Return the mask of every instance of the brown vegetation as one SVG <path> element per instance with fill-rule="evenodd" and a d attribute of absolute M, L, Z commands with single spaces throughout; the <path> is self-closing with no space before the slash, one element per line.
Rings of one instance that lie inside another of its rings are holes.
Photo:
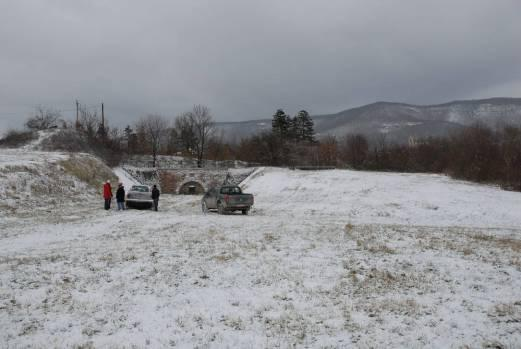
<path fill-rule="evenodd" d="M 36 132 L 29 130 L 30 131 L 25 131 L 9 130 L 5 135 L 0 141 L 0 147 L 19 147 L 24 145 L 37 138 Z"/>
<path fill-rule="evenodd" d="M 333 166 L 363 170 L 409 172 L 440 173 L 447 174 L 455 178 L 482 183 L 496 184 L 506 189 L 521 191 L 521 128 L 509 126 L 496 130 L 477 124 L 445 138 L 429 138 L 416 140 L 413 144 L 395 144 L 387 142 L 384 135 L 372 143 L 364 136 L 359 134 L 349 135 L 340 140 L 330 136 L 324 138 L 317 143 L 297 146 L 290 141 L 281 140 L 271 133 L 256 135 L 242 141 L 236 149 L 237 159 L 273 166 Z"/>
<path fill-rule="evenodd" d="M 114 176 L 113 171 L 95 158 L 91 157 L 88 158 L 84 156 L 80 157 L 72 156 L 70 158 L 59 163 L 65 171 L 67 173 L 77 178 L 81 181 L 86 183 L 97 190 L 101 191 L 101 184 L 107 180 L 111 180 L 113 183 L 117 183 L 118 178 Z"/>

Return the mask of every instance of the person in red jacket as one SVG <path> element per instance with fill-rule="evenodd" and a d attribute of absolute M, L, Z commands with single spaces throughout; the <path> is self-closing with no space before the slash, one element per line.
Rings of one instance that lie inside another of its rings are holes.
<path fill-rule="evenodd" d="M 103 187 L 103 195 L 105 202 L 105 207 L 104 205 L 105 210 L 109 210 L 110 208 L 112 197 L 113 196 L 112 193 L 110 182 L 110 180 L 107 180 Z"/>

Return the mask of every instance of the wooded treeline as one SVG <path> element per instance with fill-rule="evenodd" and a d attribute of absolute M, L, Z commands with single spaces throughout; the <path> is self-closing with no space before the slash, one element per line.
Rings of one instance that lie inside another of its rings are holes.
<path fill-rule="evenodd" d="M 151 155 L 155 162 L 157 155 L 178 155 L 195 158 L 199 166 L 204 166 L 204 160 L 241 160 L 257 165 L 299 167 L 303 166 L 348 168 L 375 171 L 442 173 L 456 178 L 478 182 L 498 184 L 507 189 L 521 191 L 521 128 L 512 126 L 494 129 L 478 124 L 463 129 L 444 138 L 431 138 L 417 139 L 407 145 L 388 142 L 384 134 L 376 140 L 370 140 L 362 134 L 348 134 L 343 137 L 325 136 L 316 139 L 313 121 L 304 109 L 291 118 L 281 108 L 273 114 L 271 130 L 242 139 L 236 143 L 227 142 L 222 135 L 216 132 L 210 111 L 206 106 L 196 105 L 193 109 L 170 120 L 159 115 L 148 115 L 137 122 L 122 129 L 111 127 L 95 112 L 91 112 L 85 107 L 80 108 L 77 122 L 73 124 L 64 122 L 59 114 L 51 110 L 40 109 L 26 122 L 27 131 L 11 131 L 0 141 L 0 145 L 11 145 L 35 138 L 30 136 L 32 131 L 57 127 L 61 129 L 41 145 L 48 149 L 93 152 L 112 165 L 118 164 L 121 160 L 134 155 Z"/>
<path fill-rule="evenodd" d="M 326 136 L 317 141 L 297 142 L 290 136 L 280 138 L 280 132 L 276 131 L 256 135 L 242 141 L 237 148 L 238 159 L 274 166 L 328 166 L 361 170 L 378 171 L 437 173 L 449 175 L 454 178 L 483 183 L 497 184 L 506 189 L 521 191 L 521 128 L 513 126 L 506 126 L 496 129 L 492 129 L 482 124 L 476 124 L 446 137 L 416 139 L 407 144 L 390 143 L 384 135 L 372 141 L 362 134 L 348 134 L 343 137 Z"/>

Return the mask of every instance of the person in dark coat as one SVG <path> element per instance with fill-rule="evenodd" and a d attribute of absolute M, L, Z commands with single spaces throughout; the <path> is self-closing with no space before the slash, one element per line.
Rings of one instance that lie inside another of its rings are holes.
<path fill-rule="evenodd" d="M 125 191 L 124 187 L 122 183 L 119 183 L 118 188 L 116 192 L 116 199 L 118 208 L 118 212 L 120 210 L 125 210 Z"/>
<path fill-rule="evenodd" d="M 153 200 L 154 211 L 158 211 L 158 204 L 160 193 L 156 185 L 153 185 L 153 187 L 152 191 L 151 196 Z"/>
<path fill-rule="evenodd" d="M 110 180 L 107 180 L 103 187 L 103 196 L 105 201 L 105 205 L 104 206 L 105 210 L 109 210 L 111 205 L 112 196 L 113 196 L 110 183 Z"/>

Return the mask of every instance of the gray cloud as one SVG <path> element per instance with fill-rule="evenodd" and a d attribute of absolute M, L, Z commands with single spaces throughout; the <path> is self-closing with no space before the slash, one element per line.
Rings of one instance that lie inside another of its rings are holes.
<path fill-rule="evenodd" d="M 119 125 L 131 123 L 150 111 L 172 117 L 198 103 L 209 105 L 218 121 L 239 120 L 269 117 L 275 109 L 281 107 L 292 113 L 304 107 L 313 114 L 333 112 L 378 100 L 431 104 L 456 99 L 490 97 L 495 93 L 517 97 L 521 96 L 521 47 L 519 43 L 521 2 L 514 0 L 489 0 L 431 1 L 423 0 L 380 1 L 330 0 L 326 1 L 286 0 L 248 1 L 244 0 L 114 1 L 21 0 L 0 2 L 0 128 L 20 124 L 36 105 L 54 106 L 72 117 L 75 98 L 89 105 L 104 101 L 111 123 Z"/>

